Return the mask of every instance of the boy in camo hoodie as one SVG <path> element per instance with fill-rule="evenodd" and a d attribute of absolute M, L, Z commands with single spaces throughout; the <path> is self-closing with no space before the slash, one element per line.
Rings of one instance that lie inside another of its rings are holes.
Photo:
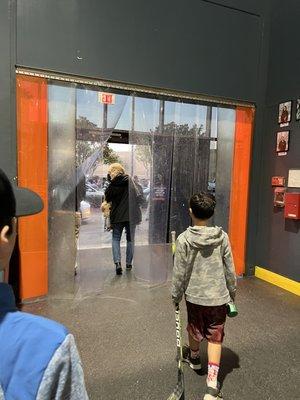
<path fill-rule="evenodd" d="M 202 193 L 191 196 L 189 210 L 193 224 L 177 238 L 172 285 L 172 298 L 174 303 L 179 303 L 184 294 L 187 306 L 189 346 L 183 346 L 183 361 L 187 362 L 193 370 L 201 369 L 199 346 L 204 337 L 208 342 L 208 365 L 207 388 L 204 400 L 210 400 L 222 398 L 217 378 L 219 370 L 227 307 L 227 303 L 234 299 L 236 288 L 236 278 L 232 254 L 227 233 L 218 227 L 208 227 L 207 222 L 213 216 L 216 203 L 213 195 Z"/>

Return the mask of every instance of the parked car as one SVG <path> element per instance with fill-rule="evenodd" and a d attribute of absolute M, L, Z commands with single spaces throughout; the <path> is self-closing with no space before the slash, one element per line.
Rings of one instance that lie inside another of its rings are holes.
<path fill-rule="evenodd" d="M 208 192 L 212 193 L 213 194 L 215 193 L 216 183 L 216 181 L 214 177 L 212 180 L 208 182 Z"/>
<path fill-rule="evenodd" d="M 145 206 L 147 207 L 149 201 L 150 195 L 150 185 L 146 187 L 143 187 L 143 193 L 145 201 Z"/>
<path fill-rule="evenodd" d="M 86 194 L 85 199 L 92 207 L 99 208 L 101 205 L 103 201 L 104 197 L 104 191 L 98 187 L 88 182 L 86 184 Z"/>

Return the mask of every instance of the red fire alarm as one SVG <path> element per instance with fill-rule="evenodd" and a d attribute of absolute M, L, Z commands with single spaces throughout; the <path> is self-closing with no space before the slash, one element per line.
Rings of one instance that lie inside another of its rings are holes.
<path fill-rule="evenodd" d="M 285 184 L 285 178 L 281 176 L 273 176 L 272 179 L 272 186 L 284 186 Z"/>
<path fill-rule="evenodd" d="M 285 196 L 285 218 L 290 219 L 299 220 L 300 218 L 300 193 L 286 193 Z"/>

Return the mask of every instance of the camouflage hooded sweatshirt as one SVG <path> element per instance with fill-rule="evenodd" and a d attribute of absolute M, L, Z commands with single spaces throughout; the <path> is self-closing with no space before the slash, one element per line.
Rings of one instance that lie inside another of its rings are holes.
<path fill-rule="evenodd" d="M 195 226 L 189 228 L 178 237 L 176 244 L 176 248 L 173 273 L 172 286 L 172 297 L 175 302 L 180 302 L 184 294 L 187 301 L 204 306 L 215 306 L 225 304 L 235 297 L 236 285 L 236 279 L 233 259 L 228 236 L 220 227 L 201 227 Z"/>

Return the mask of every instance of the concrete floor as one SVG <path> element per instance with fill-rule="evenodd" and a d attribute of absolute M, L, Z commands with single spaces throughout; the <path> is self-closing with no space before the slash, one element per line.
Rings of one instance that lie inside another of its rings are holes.
<path fill-rule="evenodd" d="M 25 306 L 24 310 L 49 317 L 64 323 L 74 334 L 82 357 L 85 373 L 87 389 L 91 400 L 139 400 L 143 399 L 152 400 L 167 399 L 176 382 L 176 378 L 174 313 L 171 305 L 168 285 L 152 288 L 147 287 L 134 279 L 134 273 L 115 279 L 112 272 L 111 280 L 104 287 L 100 294 L 73 300 L 51 300 Z M 220 376 L 225 400 L 275 400 L 300 399 L 300 373 L 299 369 L 300 349 L 299 333 L 300 329 L 300 304 L 299 297 L 254 278 L 240 280 L 237 301 L 239 312 L 238 318 L 228 320 Z M 202 399 L 205 383 L 205 375 L 198 375 L 185 366 L 186 400 Z M 203 363 L 206 364 L 205 345 L 202 352 Z"/>

